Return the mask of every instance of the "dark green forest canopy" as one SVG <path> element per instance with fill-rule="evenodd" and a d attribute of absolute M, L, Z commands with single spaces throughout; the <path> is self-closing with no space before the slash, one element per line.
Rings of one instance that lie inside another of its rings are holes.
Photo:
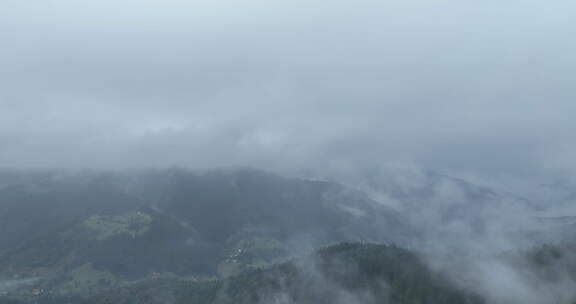
<path fill-rule="evenodd" d="M 189 281 L 178 279 L 164 279 L 152 280 L 121 288 L 110 290 L 82 301 L 83 304 L 141 304 L 170 303 L 229 304 L 274 303 L 281 300 L 285 303 L 311 304 L 316 303 L 345 303 L 346 299 L 360 301 L 359 303 L 403 303 L 470 304 L 484 303 L 478 295 L 451 287 L 448 280 L 441 275 L 430 270 L 415 253 L 395 246 L 360 243 L 343 243 L 321 249 L 305 257 L 299 258 L 268 268 L 222 280 L 208 281 Z"/>

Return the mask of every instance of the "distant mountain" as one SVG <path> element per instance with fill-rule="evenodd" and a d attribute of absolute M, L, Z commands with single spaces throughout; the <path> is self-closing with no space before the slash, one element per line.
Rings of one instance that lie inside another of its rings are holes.
<path fill-rule="evenodd" d="M 410 230 L 397 212 L 370 199 L 362 193 L 334 183 L 285 178 L 257 170 L 231 170 L 200 172 L 174 169 L 170 170 L 128 172 L 92 172 L 69 174 L 58 172 L 4 172 L 0 181 L 0 223 L 4 228 L 0 244 L 0 277 L 27 281 L 28 291 L 35 290 L 57 294 L 84 294 L 146 278 L 174 276 L 204 278 L 230 276 L 275 263 L 314 247 L 335 242 L 361 240 L 399 242 L 408 235 Z"/>
<path fill-rule="evenodd" d="M 288 178 L 253 169 L 196 171 L 175 168 L 166 170 L 104 171 L 77 172 L 0 170 L 0 295 L 13 300 L 50 301 L 76 303 L 85 299 L 109 299 L 100 292 L 114 290 L 110 295 L 130 294 L 124 299 L 144 297 L 162 304 L 161 297 L 150 294 L 156 291 L 174 303 L 178 299 L 213 299 L 205 303 L 257 303 L 247 299 L 255 296 L 237 292 L 238 288 L 257 293 L 287 287 L 279 293 L 305 301 L 276 299 L 271 303 L 317 303 L 317 291 L 330 298 L 310 275 L 318 274 L 290 268 L 285 261 L 325 245 L 344 242 L 369 242 L 393 244 L 435 257 L 444 255 L 452 263 L 471 254 L 495 255 L 505 248 L 570 240 L 575 234 L 573 217 L 544 217 L 539 207 L 527 200 L 475 185 L 460 179 L 429 172 L 408 178 L 370 174 L 354 179 L 362 185 L 341 181 L 345 184 L 316 179 Z M 367 253 L 387 265 L 383 272 L 391 271 L 402 277 L 412 275 L 413 265 L 420 265 L 417 273 L 433 273 L 410 251 L 391 246 L 349 244 L 326 248 L 313 255 L 319 257 L 328 252 L 338 252 L 338 256 L 361 252 L 353 258 L 362 261 Z M 451 299 L 449 303 L 478 303 L 476 298 L 456 290 L 437 274 L 431 274 L 438 282 L 426 282 L 424 289 L 447 290 L 459 296 L 435 298 L 427 290 L 425 298 Z M 261 277 L 265 272 L 267 279 L 293 282 L 286 286 L 267 286 Z M 391 251 L 403 255 L 397 266 L 386 262 Z M 368 285 L 368 294 L 382 296 L 381 287 Z M 356 280 L 368 274 L 350 272 L 348 268 L 345 275 Z M 346 290 L 355 287 L 343 277 L 338 282 Z M 423 297 L 413 301 L 402 298 L 403 303 L 426 303 Z M 311 294 L 306 294 L 299 282 L 308 282 Z M 419 290 L 420 283 L 409 282 L 406 288 Z M 314 262 L 314 268 L 325 262 Z M 337 275 L 327 272 L 322 277 Z"/>
<path fill-rule="evenodd" d="M 424 249 L 446 248 L 450 251 L 456 248 L 460 250 L 468 250 L 470 245 L 491 243 L 490 246 L 481 246 L 488 250 L 497 251 L 511 249 L 506 245 L 526 247 L 538 243 L 545 243 L 559 240 L 547 227 L 540 227 L 538 218 L 549 209 L 557 208 L 555 204 L 542 204 L 502 190 L 498 191 L 489 187 L 476 184 L 467 180 L 429 170 L 419 170 L 406 168 L 394 169 L 371 168 L 366 170 L 348 171 L 323 177 L 327 180 L 337 180 L 350 187 L 363 192 L 373 200 L 396 210 L 413 230 L 410 247 Z M 499 239 L 498 245 L 492 241 Z"/>

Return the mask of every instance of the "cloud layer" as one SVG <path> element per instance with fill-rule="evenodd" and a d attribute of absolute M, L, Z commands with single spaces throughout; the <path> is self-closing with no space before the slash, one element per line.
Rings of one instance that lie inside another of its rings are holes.
<path fill-rule="evenodd" d="M 436 1 L 293 1 L 229 0 L 203 1 L 63 0 L 41 1 L 3 1 L 0 5 L 0 127 L 0 167 L 131 167 L 185 165 L 196 167 L 253 166 L 279 169 L 340 164 L 369 165 L 373 163 L 404 162 L 489 176 L 527 176 L 549 172 L 572 173 L 576 103 L 573 86 L 576 46 L 570 29 L 576 26 L 571 13 L 576 5 L 566 0 L 548 4 L 540 1 L 486 1 L 471 3 L 450 0 Z"/>

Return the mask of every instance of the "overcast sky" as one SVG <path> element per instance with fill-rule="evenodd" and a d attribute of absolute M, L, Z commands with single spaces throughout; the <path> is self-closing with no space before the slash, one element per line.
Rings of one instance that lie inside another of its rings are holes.
<path fill-rule="evenodd" d="M 438 169 L 454 170 L 482 175 L 529 175 L 554 172 L 563 174 L 576 172 L 576 25 L 574 1 L 496 0 L 469 1 L 455 0 L 196 0 L 0 0 L 0 167 L 36 167 L 101 168 L 184 165 L 195 167 L 251 166 L 274 168 L 342 164 L 367 166 L 379 163 L 407 162 Z"/>

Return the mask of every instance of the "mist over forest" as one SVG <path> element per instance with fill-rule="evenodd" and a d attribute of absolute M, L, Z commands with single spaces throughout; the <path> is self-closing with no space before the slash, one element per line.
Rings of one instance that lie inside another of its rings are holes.
<path fill-rule="evenodd" d="M 136 0 L 0 0 L 0 304 L 537 304 L 576 304 L 576 295 L 576 92 L 575 3 L 568 1 L 484 1 L 476 3 L 451 0 L 230 1 Z"/>

